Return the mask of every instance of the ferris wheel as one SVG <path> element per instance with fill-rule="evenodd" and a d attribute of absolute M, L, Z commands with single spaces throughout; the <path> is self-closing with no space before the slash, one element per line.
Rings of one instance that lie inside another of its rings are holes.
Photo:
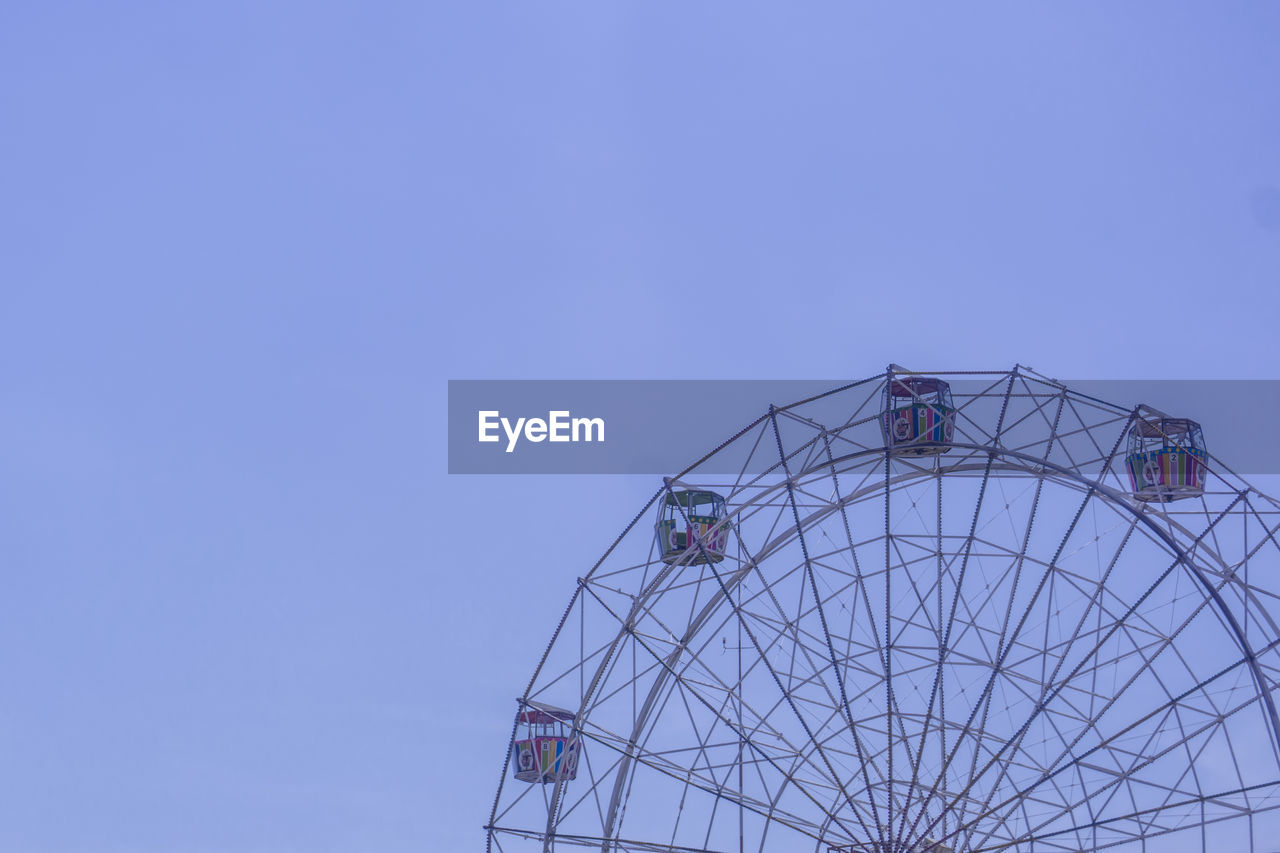
<path fill-rule="evenodd" d="M 1194 412 L 1164 412 L 1095 400 L 1021 366 L 1005 372 L 922 374 L 891 366 L 887 372 L 790 405 L 773 407 L 660 488 L 571 591 L 567 608 L 520 699 L 486 836 L 490 851 L 816 851 L 820 853 L 978 853 L 982 851 L 1280 851 L 1280 723 L 1273 694 L 1279 679 L 1280 504 L 1251 488 L 1208 451 Z"/>

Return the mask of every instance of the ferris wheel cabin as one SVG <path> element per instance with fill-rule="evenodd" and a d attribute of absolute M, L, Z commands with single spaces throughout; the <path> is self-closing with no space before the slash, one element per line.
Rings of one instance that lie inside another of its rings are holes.
<path fill-rule="evenodd" d="M 1166 502 L 1203 495 L 1207 478 L 1207 453 L 1200 425 L 1194 421 L 1180 418 L 1141 419 L 1129 430 L 1126 463 L 1134 496 L 1139 500 Z"/>
<path fill-rule="evenodd" d="M 656 529 L 657 544 L 664 562 L 670 564 L 679 562 L 689 565 L 718 562 L 723 559 L 728 545 L 730 525 L 727 519 L 727 509 L 725 499 L 715 492 L 700 490 L 670 490 L 660 505 Z"/>
<path fill-rule="evenodd" d="M 896 454 L 911 455 L 924 455 L 946 453 L 953 439 L 956 412 L 953 402 L 949 383 L 938 378 L 911 376 L 901 378 L 893 377 L 886 383 L 882 398 L 882 429 L 887 447 Z"/>
<path fill-rule="evenodd" d="M 552 783 L 576 778 L 577 766 L 582 746 L 572 730 L 573 714 L 562 711 L 547 711 L 525 707 L 516 716 L 516 731 L 512 752 L 513 769 L 516 780 L 532 783 Z"/>

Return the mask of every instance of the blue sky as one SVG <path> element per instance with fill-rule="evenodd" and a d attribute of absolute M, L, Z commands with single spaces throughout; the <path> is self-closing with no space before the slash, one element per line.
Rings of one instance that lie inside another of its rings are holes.
<path fill-rule="evenodd" d="M 473 848 L 492 800 L 513 705 L 577 578 L 655 488 L 647 478 L 450 478 L 445 472 L 444 409 L 447 378 L 837 378 L 875 373 L 891 360 L 913 367 L 1002 368 L 1018 362 L 1064 377 L 1278 377 L 1274 327 L 1280 294 L 1280 7 L 1266 3 L 883 5 L 837 3 L 153 4 L 11 4 L 0 12 L 0 458 L 0 672 L 0 849 L 32 851 L 408 850 Z M 589 507 L 567 501 L 586 482 L 600 497 Z"/>

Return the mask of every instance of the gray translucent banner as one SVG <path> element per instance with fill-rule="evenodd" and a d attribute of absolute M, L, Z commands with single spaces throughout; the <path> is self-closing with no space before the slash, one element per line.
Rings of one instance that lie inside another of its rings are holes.
<path fill-rule="evenodd" d="M 670 475 L 689 467 L 776 405 L 781 407 L 821 395 L 855 380 L 451 380 L 448 384 L 448 453 L 450 474 L 625 474 Z M 1280 380 L 1065 380 L 1061 383 L 1073 393 L 1111 404 L 1123 411 L 1142 403 L 1172 416 L 1196 419 L 1202 426 L 1210 454 L 1241 474 L 1280 474 L 1280 443 L 1270 438 L 1280 418 Z M 949 379 L 957 397 L 992 391 L 992 383 L 1005 381 L 999 374 L 975 378 L 970 374 Z M 808 413 L 825 405 L 823 424 L 843 424 L 848 398 L 837 395 L 796 410 Z M 728 474 L 738 470 L 740 458 L 726 453 L 722 462 L 713 457 L 701 470 Z M 884 380 L 871 378 L 855 392 L 869 399 Z"/>

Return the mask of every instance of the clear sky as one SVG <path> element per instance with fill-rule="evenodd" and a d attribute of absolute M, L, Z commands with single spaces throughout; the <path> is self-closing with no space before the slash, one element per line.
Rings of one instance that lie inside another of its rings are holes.
<path fill-rule="evenodd" d="M 444 472 L 447 378 L 842 378 L 878 373 L 890 360 L 913 367 L 1006 368 L 1017 361 L 1058 377 L 1280 377 L 1274 334 L 1280 288 L 1280 4 L 1259 2 L 869 4 L 864 3 L 282 3 L 7 3 L 0 11 L 0 788 L 2 851 L 404 851 L 476 849 L 496 785 L 514 704 L 575 583 L 657 484 L 645 478 L 451 478 Z M 596 500 L 568 502 L 587 483 Z"/>

